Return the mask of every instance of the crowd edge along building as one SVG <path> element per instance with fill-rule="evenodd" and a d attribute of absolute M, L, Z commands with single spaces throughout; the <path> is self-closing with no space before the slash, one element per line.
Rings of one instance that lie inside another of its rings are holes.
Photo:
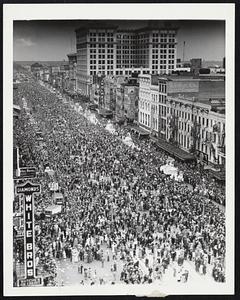
<path fill-rule="evenodd" d="M 76 73 L 77 59 L 77 55 L 76 53 L 72 53 L 67 55 L 68 56 L 69 68 L 69 83 L 68 87 L 71 92 L 75 92 L 76 90 Z"/>
<path fill-rule="evenodd" d="M 213 79 L 207 78 L 199 78 L 179 76 L 155 76 L 154 75 L 139 75 L 139 112 L 138 116 L 139 126 L 148 132 L 162 140 L 167 142 L 183 150 L 194 154 L 201 158 L 201 154 L 204 155 L 206 161 L 216 166 L 225 165 L 225 82 L 223 78 L 217 79 L 214 76 Z"/>
<path fill-rule="evenodd" d="M 77 88 L 80 93 L 86 95 L 90 95 L 91 83 L 91 76 L 98 75 L 111 75 L 115 76 L 122 75 L 130 75 L 134 72 L 141 74 L 170 74 L 176 67 L 176 48 L 177 42 L 176 38 L 177 32 L 177 28 L 172 28 L 170 24 L 160 26 L 149 23 L 149 26 L 134 30 L 120 30 L 117 26 L 100 23 L 96 23 L 77 29 L 76 32 L 77 68 L 76 74 L 77 78 Z"/>

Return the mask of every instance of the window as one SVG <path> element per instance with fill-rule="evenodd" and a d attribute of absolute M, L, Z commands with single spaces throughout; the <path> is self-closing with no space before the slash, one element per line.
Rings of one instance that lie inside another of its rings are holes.
<path fill-rule="evenodd" d="M 216 134 L 214 132 L 213 137 L 213 141 L 215 144 L 216 140 Z"/>

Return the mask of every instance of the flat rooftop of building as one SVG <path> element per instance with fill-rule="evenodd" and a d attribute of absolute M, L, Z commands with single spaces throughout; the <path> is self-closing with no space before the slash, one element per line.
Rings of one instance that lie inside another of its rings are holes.
<path fill-rule="evenodd" d="M 68 56 L 77 56 L 77 53 L 70 53 L 68 54 L 66 55 Z"/>
<path fill-rule="evenodd" d="M 173 74 L 169 75 L 165 75 L 161 76 L 160 74 L 159 78 L 163 78 L 164 80 L 164 78 L 170 81 L 178 81 L 187 80 L 185 81 L 192 79 L 190 80 L 196 79 L 194 80 L 199 80 L 199 78 L 194 78 L 193 74 L 187 74 L 189 75 L 184 74 L 176 75 Z"/>
<path fill-rule="evenodd" d="M 131 83 L 127 82 L 129 83 L 121 83 L 122 86 L 130 86 L 139 87 L 139 83 L 129 82 Z"/>
<path fill-rule="evenodd" d="M 76 29 L 75 28 L 75 32 L 83 30 L 83 31 L 87 31 L 93 29 L 101 30 L 102 29 L 116 29 L 119 27 L 116 25 L 114 25 L 110 23 L 103 21 L 85 21 L 84 24 Z"/>
<path fill-rule="evenodd" d="M 219 105 L 225 105 L 225 97 L 222 96 L 222 94 L 219 94 L 219 97 L 218 95 L 206 92 L 201 93 L 195 92 L 183 92 L 179 93 L 168 93 L 168 96 L 175 98 L 179 98 L 188 100 L 192 100 L 192 101 L 205 103 L 211 105 L 213 105 L 212 101 L 214 101 Z"/>
<path fill-rule="evenodd" d="M 168 93 L 168 96 L 175 98 L 179 98 L 178 97 L 182 98 L 186 98 L 186 100 L 190 100 L 191 99 L 195 101 L 204 102 L 209 102 L 210 104 L 210 100 L 218 100 L 222 103 L 225 103 L 225 98 L 221 93 L 213 95 L 211 92 L 181 92 L 179 93 Z"/>

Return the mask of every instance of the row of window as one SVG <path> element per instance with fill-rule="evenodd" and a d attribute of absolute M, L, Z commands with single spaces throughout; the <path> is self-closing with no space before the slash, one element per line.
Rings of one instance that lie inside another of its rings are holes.
<path fill-rule="evenodd" d="M 98 58 L 101 59 L 105 59 L 105 57 L 108 59 L 112 59 L 115 57 L 112 55 L 106 55 L 108 56 L 102 55 L 98 55 Z M 96 53 L 95 55 L 91 54 L 90 57 L 90 59 L 96 59 L 97 57 Z"/>
<path fill-rule="evenodd" d="M 153 130 L 156 130 L 157 132 L 158 128 L 157 124 L 158 126 L 157 119 L 153 118 L 152 122 L 153 124 Z"/>
<path fill-rule="evenodd" d="M 174 38 L 175 36 L 175 34 L 171 33 L 168 34 L 164 33 L 158 34 L 160 33 L 153 33 L 152 36 L 155 37 L 168 37 L 166 36 Z"/>
<path fill-rule="evenodd" d="M 159 97 L 159 102 L 163 104 L 166 104 L 166 95 L 164 95 L 160 94 Z"/>
<path fill-rule="evenodd" d="M 110 53 L 114 53 L 114 50 L 112 49 L 98 49 L 98 53 L 106 53 L 107 50 L 108 55 Z M 93 53 L 97 53 L 97 49 L 90 49 L 90 53 L 93 54 Z"/>
<path fill-rule="evenodd" d="M 96 75 L 100 73 L 103 75 L 113 75 L 114 74 L 113 71 L 107 71 L 107 72 L 103 70 L 104 71 L 90 71 L 90 75 Z"/>
<path fill-rule="evenodd" d="M 152 59 L 158 59 L 158 58 L 162 59 L 166 59 L 167 57 L 166 53 L 165 55 L 163 55 L 153 54 L 152 57 Z M 168 55 L 169 60 L 170 59 L 174 59 L 174 55 Z"/>
<path fill-rule="evenodd" d="M 183 135 L 179 133 L 178 136 L 178 141 L 180 145 L 186 149 L 189 149 L 190 145 L 190 141 L 189 137 L 188 137 L 185 135 Z"/>
<path fill-rule="evenodd" d="M 107 43 L 103 40 L 99 40 L 99 41 L 93 44 L 91 42 L 95 42 L 94 41 L 90 41 L 89 47 L 90 45 L 90 48 L 103 48 L 107 47 L 108 48 L 112 48 L 114 47 L 114 43 L 106 44 Z M 157 50 L 155 49 L 163 49 L 163 50 L 168 48 L 170 49 L 169 51 L 175 48 L 175 45 L 173 44 L 152 44 L 153 52 Z M 138 48 L 147 49 L 150 47 L 147 44 L 145 47 L 131 46 L 121 45 L 117 45 L 117 49 L 130 49 L 138 51 L 141 50 Z M 86 48 L 86 43 L 80 43 L 79 41 L 79 48 Z"/>
<path fill-rule="evenodd" d="M 149 34 L 140 34 L 136 35 L 135 33 L 129 34 L 124 33 L 120 34 L 121 33 L 117 34 L 117 38 L 122 38 L 126 39 L 135 38 L 145 38 L 149 37 Z M 96 32 L 90 31 L 89 34 L 89 36 L 93 37 L 98 36 L 104 37 L 105 36 L 113 36 L 114 34 L 114 32 L 113 31 L 107 32 Z M 161 37 L 166 38 L 167 36 L 170 37 L 174 38 L 175 37 L 175 33 L 153 33 L 152 36 L 155 37 Z"/>
<path fill-rule="evenodd" d="M 176 115 L 176 116 L 186 120 L 192 121 L 196 120 L 198 123 L 199 124 L 205 127 L 209 127 L 209 125 L 211 129 L 212 128 L 214 124 L 214 122 L 211 118 L 210 121 L 208 118 L 194 115 L 191 113 L 185 111 L 181 111 L 173 108 L 169 108 L 168 106 L 167 111 L 167 113 L 170 113 L 172 115 Z M 224 123 L 222 126 L 224 127 Z"/>
<path fill-rule="evenodd" d="M 152 64 L 166 64 L 167 62 L 167 60 L 152 60 Z M 168 64 L 174 64 L 174 60 L 168 60 Z"/>
<path fill-rule="evenodd" d="M 98 60 L 98 64 L 113 64 L 113 60 Z M 96 65 L 97 61 L 95 60 L 90 60 L 90 64 L 92 65 Z"/>
<path fill-rule="evenodd" d="M 90 42 L 95 42 L 93 43 L 98 42 L 102 42 L 100 43 L 105 42 L 109 42 L 107 43 L 112 42 L 113 44 L 114 40 L 113 38 L 105 38 L 107 39 L 103 38 L 99 37 L 100 38 L 90 38 Z"/>
<path fill-rule="evenodd" d="M 157 42 L 163 43 L 167 43 L 167 42 L 171 43 L 175 43 L 175 39 L 169 38 L 168 41 L 165 37 L 164 39 L 160 38 L 162 39 L 154 38 L 152 40 L 153 43 L 159 43 Z"/>
<path fill-rule="evenodd" d="M 139 108 L 142 109 L 143 109 L 150 112 L 150 103 L 141 99 L 139 101 Z"/>
<path fill-rule="evenodd" d="M 140 123 L 141 123 L 149 127 L 150 125 L 150 115 L 142 112 L 140 112 L 140 121 L 139 119 Z"/>
<path fill-rule="evenodd" d="M 103 37 L 108 36 L 109 37 L 113 36 L 113 32 L 106 32 L 108 33 L 104 32 L 97 32 L 99 33 L 94 32 L 90 32 L 89 35 L 89 36 L 93 37 L 91 36 L 95 37 L 96 36 Z"/>
<path fill-rule="evenodd" d="M 165 65 L 159 65 L 161 66 L 156 65 L 152 65 L 152 69 L 155 70 L 159 70 L 157 69 L 164 70 L 169 69 L 170 71 L 170 69 L 173 70 L 174 69 L 174 65 L 168 65 L 168 69 L 167 66 Z"/>
<path fill-rule="evenodd" d="M 189 149 L 190 145 L 190 140 L 189 136 L 183 135 L 185 134 L 178 133 L 177 139 L 179 144 L 186 149 Z M 197 142 L 196 147 L 198 149 L 204 153 L 208 154 L 211 158 L 211 153 L 210 149 L 207 144 L 201 143 L 202 142 Z M 213 137 L 213 141 L 214 143 L 216 139 L 216 135 L 214 135 Z M 217 155 L 217 159 L 219 159 L 219 155 Z"/>
<path fill-rule="evenodd" d="M 95 65 L 91 65 L 90 68 L 90 70 L 96 70 L 97 68 L 97 66 Z M 104 70 L 105 68 L 105 66 L 104 65 L 100 65 L 99 64 L 98 69 Z M 108 65 L 106 69 L 111 70 L 113 70 L 113 66 L 112 65 Z"/>
<path fill-rule="evenodd" d="M 174 48 L 175 48 L 175 45 L 173 44 L 167 44 L 169 45 L 165 44 L 152 44 L 152 48 L 154 49 L 163 48 L 161 49 L 171 48 L 169 49 Z"/>
<path fill-rule="evenodd" d="M 117 37 L 119 39 L 131 39 L 136 37 L 132 35 L 121 34 L 118 34 Z"/>
<path fill-rule="evenodd" d="M 167 54 L 167 49 L 152 49 L 152 54 L 159 54 L 160 52 L 160 56 L 162 54 Z M 175 49 L 168 49 L 168 54 L 174 54 L 175 53 Z"/>
<path fill-rule="evenodd" d="M 97 44 L 89 44 L 89 47 L 92 48 L 106 48 L 104 47 L 110 48 L 114 48 L 114 44 L 109 44 L 101 43 L 103 44 L 99 43 Z"/>
<path fill-rule="evenodd" d="M 157 105 L 152 105 L 151 108 L 153 114 L 158 114 L 158 110 Z"/>
<path fill-rule="evenodd" d="M 152 100 L 155 102 L 159 101 L 158 100 L 158 96 L 159 95 L 155 94 L 150 95 L 152 96 Z"/>
<path fill-rule="evenodd" d="M 161 105 L 159 107 L 159 112 L 160 116 L 165 117 L 166 117 L 166 107 Z"/>

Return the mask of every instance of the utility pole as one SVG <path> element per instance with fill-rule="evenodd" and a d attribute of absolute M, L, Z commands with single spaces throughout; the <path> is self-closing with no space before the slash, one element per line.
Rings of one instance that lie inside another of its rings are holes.
<path fill-rule="evenodd" d="M 183 43 L 183 63 L 185 60 L 185 40 Z"/>

